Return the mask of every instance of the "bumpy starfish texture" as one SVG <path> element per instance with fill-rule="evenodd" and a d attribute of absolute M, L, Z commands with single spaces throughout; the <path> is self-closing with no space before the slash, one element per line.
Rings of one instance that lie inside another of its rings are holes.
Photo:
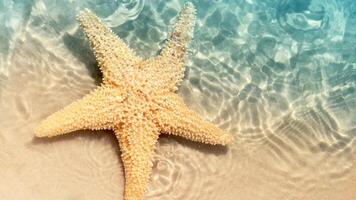
<path fill-rule="evenodd" d="M 159 56 L 146 60 L 140 58 L 119 38 L 113 34 L 111 30 L 103 25 L 97 17 L 88 10 L 84 11 L 79 15 L 78 19 L 93 50 L 99 66 L 103 74 L 103 84 L 82 99 L 75 102 L 45 119 L 37 128 L 34 134 L 38 137 L 50 137 L 68 133 L 81 129 L 98 130 L 106 129 L 113 130 L 119 142 L 125 175 L 124 200 L 142 200 L 152 167 L 152 161 L 156 144 L 160 133 L 175 135 L 191 140 L 204 143 L 226 145 L 232 140 L 231 136 L 209 123 L 187 108 L 184 103 L 175 92 L 184 75 L 187 48 L 192 36 L 195 17 L 195 7 L 188 2 L 181 11 L 166 46 Z"/>

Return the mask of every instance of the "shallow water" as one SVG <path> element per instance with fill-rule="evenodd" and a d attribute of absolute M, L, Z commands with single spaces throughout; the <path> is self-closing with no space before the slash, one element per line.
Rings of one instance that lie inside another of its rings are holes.
<path fill-rule="evenodd" d="M 190 52 L 186 76 L 179 90 L 180 95 L 189 107 L 235 136 L 236 142 L 227 148 L 215 147 L 190 142 L 179 138 L 161 136 L 156 153 L 153 171 L 145 199 L 206 200 L 272 200 L 277 199 L 310 200 L 317 199 L 346 200 L 356 199 L 356 151 L 356 2 L 351 0 L 199 0 L 193 1 L 198 10 L 198 19 Z M 156 55 L 162 47 L 176 15 L 185 1 L 172 0 L 70 1 L 56 1 L 44 0 L 22 1 L 0 0 L 0 190 L 0 199 L 12 200 L 29 199 L 87 199 L 121 199 L 123 191 L 123 173 L 119 149 L 114 137 L 106 132 L 95 134 L 80 133 L 47 140 L 34 139 L 33 132 L 40 120 L 73 101 L 83 96 L 100 83 L 100 74 L 86 40 L 74 17 L 84 7 L 90 8 L 99 16 L 140 55 L 146 58 Z"/>

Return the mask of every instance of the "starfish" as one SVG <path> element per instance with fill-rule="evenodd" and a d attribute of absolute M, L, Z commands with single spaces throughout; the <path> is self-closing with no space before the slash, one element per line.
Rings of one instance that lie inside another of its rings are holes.
<path fill-rule="evenodd" d="M 188 108 L 176 93 L 178 84 L 182 81 L 184 75 L 187 47 L 192 37 L 195 18 L 195 8 L 191 3 L 187 3 L 180 13 L 165 47 L 158 56 L 144 60 L 136 55 L 129 47 L 108 28 L 89 10 L 82 11 L 77 18 L 93 50 L 100 69 L 103 74 L 103 83 L 81 99 L 54 113 L 41 122 L 35 131 L 36 137 L 50 137 L 64 134 L 83 129 L 92 130 L 113 130 L 118 140 L 125 173 L 124 200 L 139 200 L 143 197 L 152 167 L 152 162 L 157 141 L 160 134 L 169 134 L 179 136 L 194 141 L 215 145 L 225 145 L 232 141 L 232 137 L 212 124 L 206 121 Z"/>

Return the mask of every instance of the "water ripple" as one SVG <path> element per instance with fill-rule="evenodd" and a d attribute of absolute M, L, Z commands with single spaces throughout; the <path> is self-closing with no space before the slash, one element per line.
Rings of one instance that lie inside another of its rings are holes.
<path fill-rule="evenodd" d="M 201 172 L 198 168 L 198 163 L 196 157 L 188 156 L 186 151 L 182 148 L 177 149 L 173 148 L 171 143 L 172 146 L 165 145 L 159 148 L 161 152 L 165 152 L 163 154 L 159 154 L 155 156 L 153 171 L 147 197 L 154 199 L 158 197 L 161 199 L 196 199 L 198 196 L 198 191 L 201 191 L 201 186 L 203 178 L 201 176 Z M 189 184 L 187 184 L 187 180 L 189 180 Z"/>
<path fill-rule="evenodd" d="M 137 17 L 141 12 L 142 11 L 145 4 L 145 0 L 119 0 L 121 1 L 115 2 L 121 5 L 115 10 L 116 11 L 104 19 L 103 20 L 111 27 L 116 27 L 123 24 L 124 23 L 129 20 L 133 20 L 137 18 Z"/>
<path fill-rule="evenodd" d="M 286 31 L 293 36 L 294 39 L 299 40 L 306 40 L 310 41 L 318 38 L 322 38 L 329 37 L 330 40 L 334 41 L 338 41 L 342 39 L 344 35 L 346 24 L 346 20 L 342 9 L 338 1 L 332 0 L 310 0 L 302 2 L 298 0 L 284 0 L 279 2 L 277 9 L 277 18 L 280 25 Z"/>

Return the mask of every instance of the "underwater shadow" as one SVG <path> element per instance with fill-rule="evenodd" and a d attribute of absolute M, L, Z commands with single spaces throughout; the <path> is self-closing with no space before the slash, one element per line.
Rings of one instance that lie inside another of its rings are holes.
<path fill-rule="evenodd" d="M 197 142 L 193 141 L 177 136 L 171 135 L 162 134 L 161 133 L 160 138 L 167 138 L 171 140 L 171 139 L 177 142 L 181 145 L 198 151 L 202 152 L 206 154 L 213 154 L 218 156 L 219 155 L 223 155 L 227 153 L 229 148 L 226 146 L 218 145 L 214 145 Z"/>
<path fill-rule="evenodd" d="M 86 137 L 92 140 L 97 140 L 103 137 L 110 137 L 110 146 L 121 156 L 121 151 L 119 147 L 119 144 L 113 132 L 109 130 L 105 131 L 100 131 L 78 130 L 80 131 L 75 131 L 68 134 L 47 138 L 43 138 L 33 137 L 31 141 L 31 145 L 46 145 L 46 144 L 73 140 L 75 138 L 82 137 Z M 170 140 L 172 139 L 177 142 L 181 145 L 207 154 L 222 155 L 226 154 L 228 151 L 228 147 L 220 145 L 213 145 L 196 142 L 188 140 L 178 136 L 169 135 L 161 134 L 158 140 L 159 143 L 160 138 L 167 138 Z"/>
<path fill-rule="evenodd" d="M 116 137 L 109 131 L 98 131 L 82 130 L 78 130 L 80 131 L 75 131 L 70 133 L 52 137 L 42 137 L 44 138 L 34 137 L 32 138 L 31 143 L 33 145 L 44 145 L 58 142 L 62 141 L 69 141 L 79 137 L 83 137 L 90 138 L 90 140 L 97 140 L 103 137 L 109 137 L 110 139 L 110 146 L 111 146 L 116 150 L 114 151 L 120 152 L 119 146 Z"/>
<path fill-rule="evenodd" d="M 90 74 L 95 80 L 96 85 L 99 85 L 102 81 L 102 74 L 95 59 L 95 57 L 88 43 L 85 39 L 82 33 L 78 30 L 72 35 L 68 34 L 69 33 L 64 34 L 63 38 L 63 42 L 66 47 L 72 54 L 75 57 L 83 63 L 84 63 Z"/>

